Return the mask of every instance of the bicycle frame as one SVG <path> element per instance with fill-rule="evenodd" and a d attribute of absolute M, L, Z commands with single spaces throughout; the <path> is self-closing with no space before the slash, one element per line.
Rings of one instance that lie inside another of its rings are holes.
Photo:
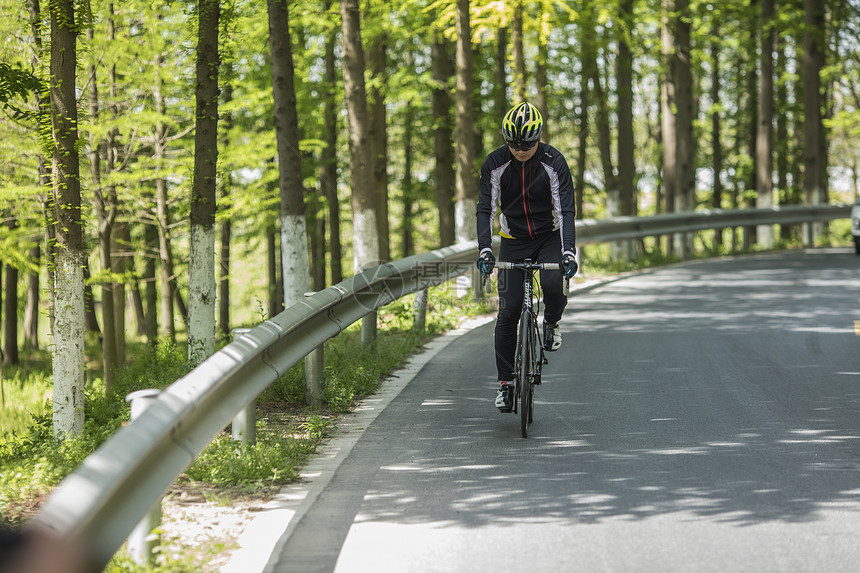
<path fill-rule="evenodd" d="M 540 366 L 544 357 L 542 333 L 538 327 L 538 315 L 540 304 L 539 300 L 535 304 L 534 297 L 534 271 L 525 271 L 523 304 L 519 323 L 520 329 L 518 335 L 517 348 L 515 356 L 515 371 L 520 372 L 523 354 L 522 345 L 527 342 L 530 346 L 528 356 L 535 358 L 534 346 L 540 347 L 541 361 L 535 361 L 537 370 L 530 367 L 528 371 L 528 377 L 531 382 L 540 374 Z"/>
<path fill-rule="evenodd" d="M 516 269 L 524 271 L 523 286 L 523 297 L 514 362 L 516 377 L 515 394 L 513 404 L 513 413 L 520 413 L 522 434 L 524 438 L 528 436 L 528 426 L 533 421 L 534 386 L 541 383 L 541 374 L 542 366 L 547 363 L 545 356 L 543 337 L 538 326 L 538 316 L 540 301 L 535 305 L 533 301 L 535 272 L 539 270 L 560 270 L 559 263 L 535 263 L 528 260 L 521 263 L 498 262 L 495 268 L 504 269 Z"/>

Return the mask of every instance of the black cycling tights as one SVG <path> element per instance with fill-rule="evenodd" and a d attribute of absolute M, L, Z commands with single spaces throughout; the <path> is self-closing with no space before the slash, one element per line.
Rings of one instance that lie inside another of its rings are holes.
<path fill-rule="evenodd" d="M 509 381 L 515 379 L 514 362 L 518 326 L 523 300 L 523 270 L 503 270 L 499 269 L 499 311 L 495 331 L 495 344 L 496 360 L 499 380 Z M 526 259 L 530 259 L 534 262 L 547 263 L 554 262 L 561 263 L 562 255 L 561 241 L 558 231 L 530 240 L 502 238 L 498 261 L 511 262 L 522 262 Z M 561 271 L 541 271 L 540 281 L 545 304 L 544 322 L 558 323 L 567 304 L 567 299 L 563 291 L 563 275 Z"/>

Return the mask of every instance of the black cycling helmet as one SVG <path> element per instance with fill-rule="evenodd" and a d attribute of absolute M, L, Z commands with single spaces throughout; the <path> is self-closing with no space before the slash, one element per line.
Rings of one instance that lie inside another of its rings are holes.
<path fill-rule="evenodd" d="M 535 106 L 527 102 L 523 102 L 511 108 L 504 117 L 502 124 L 502 133 L 505 141 L 510 147 L 530 149 L 540 139 L 543 123 L 541 114 Z"/>

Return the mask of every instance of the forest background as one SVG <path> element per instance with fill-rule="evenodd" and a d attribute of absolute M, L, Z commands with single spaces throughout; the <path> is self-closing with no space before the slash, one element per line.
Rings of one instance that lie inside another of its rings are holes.
<path fill-rule="evenodd" d="M 727 208 L 853 201 L 860 181 L 860 5 L 857 0 L 597 0 L 535 2 L 326 0 L 269 1 L 57 0 L 0 0 L 0 262 L 3 271 L 2 352 L 6 366 L 52 351 L 55 434 L 81 433 L 84 409 L 76 399 L 95 370 L 108 390 L 125 363 L 129 339 L 188 341 L 189 361 L 198 362 L 238 326 L 251 326 L 283 309 L 307 291 L 322 289 L 371 264 L 473 239 L 478 168 L 486 153 L 503 143 L 497 126 L 511 104 L 528 98 L 545 113 L 544 140 L 563 151 L 574 177 L 578 217 L 596 218 Z M 755 245 L 766 248 L 803 240 L 846 240 L 844 227 L 817 225 L 807 238 L 799 225 L 732 231 L 613 246 L 611 257 L 628 260 L 647 252 L 683 258 L 703 249 L 718 253 Z M 83 343 L 86 331 L 98 336 L 97 351 Z"/>

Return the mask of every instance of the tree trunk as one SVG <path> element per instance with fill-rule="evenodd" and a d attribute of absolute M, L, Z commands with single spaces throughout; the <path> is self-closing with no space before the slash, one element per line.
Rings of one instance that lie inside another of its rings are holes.
<path fill-rule="evenodd" d="M 615 170 L 612 160 L 611 146 L 612 142 L 607 96 L 603 88 L 600 72 L 596 59 L 590 62 L 591 89 L 593 93 L 596 110 L 596 118 L 600 156 L 604 177 L 604 187 L 606 195 L 606 206 L 607 216 L 612 217 L 621 215 L 621 211 L 619 191 Z M 596 53 L 592 51 L 591 56 L 596 57 Z"/>
<path fill-rule="evenodd" d="M 219 294 L 218 298 L 219 312 L 219 329 L 226 339 L 230 341 L 231 333 L 230 302 L 230 275 L 232 226 L 231 215 L 229 214 L 221 221 L 220 232 L 219 270 Z M 227 76 L 223 93 L 223 102 L 228 105 L 232 100 L 232 87 L 233 75 L 231 67 L 227 65 L 225 71 Z M 232 113 L 227 113 L 224 118 L 223 141 L 223 147 L 228 150 L 230 146 L 230 131 L 233 125 Z M 220 184 L 222 197 L 228 199 L 232 191 L 230 174 L 226 173 Z"/>
<path fill-rule="evenodd" d="M 41 251 L 38 245 L 31 249 L 30 255 L 36 266 L 37 272 L 29 274 L 24 324 L 24 348 L 39 349 L 39 326 L 40 276 L 38 271 L 41 267 Z M 39 0 L 29 0 L 28 4 L 31 31 L 34 47 L 31 62 L 33 69 L 39 69 L 41 60 L 43 56 L 42 25 L 43 18 Z M 50 115 L 45 101 L 40 92 L 34 93 L 35 107 L 40 111 L 39 118 L 39 128 L 45 130 L 51 128 L 48 123 Z M 37 157 L 37 166 L 40 188 L 44 190 L 49 189 L 51 184 L 51 178 L 43 155 L 40 151 Z M 41 200 L 45 205 L 45 216 L 52 210 L 47 199 L 42 196 Z M 54 297 L 51 283 L 52 276 L 49 265 L 49 301 Z M 45 224 L 46 238 L 53 235 L 51 224 Z M 47 263 L 52 263 L 50 256 L 50 251 L 46 251 Z M 46 243 L 53 242 L 46 239 Z"/>
<path fill-rule="evenodd" d="M 121 220 L 117 198 L 116 186 L 112 184 L 107 189 L 107 198 L 115 212 L 116 221 L 113 228 L 111 252 L 113 271 L 124 277 L 133 276 L 134 272 L 130 233 L 127 222 Z M 127 298 L 126 280 L 113 281 L 114 327 L 116 354 L 116 367 L 121 368 L 125 362 L 126 336 L 126 307 Z M 122 147 L 119 141 L 119 131 L 115 128 L 109 131 L 107 135 L 106 162 L 106 173 L 110 175 L 118 170 L 121 162 L 120 157 Z M 119 115 L 117 104 L 119 98 L 116 65 L 115 63 L 108 67 L 108 75 L 110 102 L 109 107 L 112 119 Z M 108 2 L 108 42 L 115 42 L 116 32 L 113 2 Z"/>
<path fill-rule="evenodd" d="M 823 40 L 825 24 L 825 8 L 821 0 L 804 0 L 804 18 L 805 30 L 803 44 L 802 75 L 803 81 L 804 123 L 804 172 L 803 187 L 806 203 L 813 205 L 818 205 L 826 202 L 826 189 L 824 185 L 824 163 L 820 153 L 823 146 L 824 130 L 822 123 L 821 71 L 824 65 L 824 55 Z M 816 222 L 812 227 L 812 236 L 805 236 L 805 242 L 810 245 L 823 231 L 824 225 Z"/>
<path fill-rule="evenodd" d="M 604 184 L 606 211 L 608 217 L 620 216 L 620 200 L 616 174 L 612 159 L 612 141 L 610 123 L 608 98 L 604 90 L 598 60 L 598 52 L 594 41 L 596 24 L 593 13 L 590 8 L 584 15 L 582 24 L 584 37 L 583 50 L 583 75 L 588 77 L 590 84 L 590 90 L 596 113 L 595 117 L 598 137 L 598 147 L 604 179 Z M 617 256 L 617 249 L 613 249 L 613 256 Z"/>
<path fill-rule="evenodd" d="M 56 227 L 54 223 L 54 215 L 55 210 L 54 195 L 53 190 L 46 198 L 43 204 L 44 226 L 44 240 L 46 259 L 47 283 L 46 287 L 47 293 L 47 297 L 50 302 L 48 310 L 48 318 L 49 322 L 48 329 L 51 334 L 55 331 L 55 308 L 53 303 L 55 300 L 56 276 L 54 270 L 56 266 L 56 247 L 57 243 L 56 234 Z M 52 181 L 53 172 L 49 178 Z M 51 190 L 53 187 L 53 182 L 51 182 Z"/>
<path fill-rule="evenodd" d="M 360 18 L 357 0 L 341 0 L 340 7 L 342 18 L 343 52 L 343 68 L 345 93 L 348 116 L 349 149 L 350 153 L 350 183 L 352 190 L 352 201 L 354 236 L 354 272 L 358 273 L 369 266 L 376 266 L 379 261 L 379 244 L 376 229 L 376 215 L 373 191 L 370 178 L 371 160 L 369 141 L 369 122 L 367 108 L 367 97 L 364 78 L 365 64 L 360 29 Z"/>
<path fill-rule="evenodd" d="M 102 342 L 102 352 L 105 389 L 110 390 L 113 386 L 115 372 L 117 368 L 117 358 L 114 313 L 111 244 L 111 238 L 117 210 L 115 190 L 113 196 L 105 193 L 101 183 L 102 157 L 105 151 L 101 141 L 91 134 L 89 145 L 89 156 L 95 208 L 98 227 L 99 257 L 102 278 L 100 282 L 102 294 L 102 302 L 101 306 L 103 331 Z M 96 68 L 94 64 L 90 64 L 88 68 L 89 98 L 89 114 L 92 122 L 98 123 L 100 116 L 100 106 Z M 89 26 L 86 32 L 88 40 L 92 42 L 94 35 L 93 27 Z"/>
<path fill-rule="evenodd" d="M 477 193 L 477 179 L 475 175 L 475 159 L 473 132 L 472 90 L 473 86 L 471 32 L 469 0 L 457 0 L 456 11 L 457 46 L 456 55 L 456 191 L 455 222 L 457 242 L 467 242 L 476 240 L 476 229 L 475 208 Z"/>
<path fill-rule="evenodd" d="M 385 93 L 387 89 L 387 38 L 384 33 L 370 42 L 369 59 L 372 81 L 369 93 L 370 105 L 369 107 L 372 187 L 375 198 L 377 232 L 379 239 L 379 254 L 382 261 L 391 261 L 388 186 L 388 143 Z"/>
<path fill-rule="evenodd" d="M 267 268 L 269 301 L 268 308 L 269 317 L 274 317 L 284 309 L 283 304 L 283 284 L 280 280 L 278 269 L 278 254 L 277 243 L 278 235 L 275 227 L 271 227 L 266 230 L 267 250 Z"/>
<path fill-rule="evenodd" d="M 125 365 L 127 323 L 126 316 L 129 289 L 126 280 L 114 282 L 114 313 L 117 360 L 117 367 L 121 368 Z M 112 253 L 113 257 L 113 269 L 123 277 L 134 276 L 134 263 L 129 226 L 126 221 L 118 220 L 114 228 Z"/>
<path fill-rule="evenodd" d="M 548 89 L 547 64 L 549 57 L 547 41 L 545 36 L 542 32 L 539 36 L 538 56 L 535 73 L 536 95 L 535 104 L 543 116 L 543 126 L 541 134 L 541 140 L 547 143 L 551 143 L 550 117 L 548 111 L 548 102 L 547 93 Z"/>
<path fill-rule="evenodd" d="M 711 57 L 711 95 L 712 112 L 711 116 L 712 138 L 712 161 L 713 183 L 712 208 L 717 209 L 722 209 L 722 181 L 721 177 L 723 166 L 723 150 L 721 140 L 720 93 L 720 53 L 719 26 L 716 22 L 712 28 Z M 723 245 L 722 229 L 716 229 L 714 237 L 714 246 L 717 251 Z"/>
<path fill-rule="evenodd" d="M 413 204 L 416 200 L 415 196 L 413 178 L 413 138 L 415 109 L 408 104 L 404 112 L 403 142 L 404 158 L 404 170 L 402 187 L 403 191 L 403 214 L 401 231 L 402 235 L 402 258 L 414 255 L 413 226 Z M 406 57 L 411 68 L 412 62 L 411 53 Z"/>
<path fill-rule="evenodd" d="M 326 228 L 325 205 L 325 196 L 323 188 L 311 189 L 310 201 L 307 222 L 310 229 L 311 240 L 310 245 L 310 267 L 311 288 L 316 292 L 323 290 L 326 286 Z"/>
<path fill-rule="evenodd" d="M 102 283 L 102 319 L 103 331 L 102 342 L 105 389 L 110 389 L 113 384 L 115 371 L 117 367 L 117 357 L 114 309 L 113 286 L 110 274 L 112 270 L 111 243 L 111 224 L 101 222 L 102 214 L 99 224 L 99 241 L 100 263 L 104 275 Z M 97 213 L 101 210 L 97 207 Z"/>
<path fill-rule="evenodd" d="M 694 125 L 694 99 L 691 54 L 691 32 L 689 0 L 675 0 L 675 11 L 677 15 L 675 22 L 675 62 L 674 66 L 675 76 L 675 107 L 677 111 L 675 121 L 676 132 L 675 147 L 677 156 L 675 189 L 677 194 L 676 212 L 692 212 L 695 207 L 695 189 L 696 183 Z M 675 237 L 677 254 L 683 259 L 693 253 L 693 234 L 682 234 Z"/>
<path fill-rule="evenodd" d="M 676 211 L 675 204 L 677 181 L 677 162 L 675 115 L 674 108 L 676 104 L 675 83 L 675 75 L 674 71 L 675 63 L 674 53 L 675 47 L 674 36 L 669 20 L 669 13 L 673 8 L 673 0 L 663 0 L 664 12 L 662 30 L 662 49 L 664 72 L 663 80 L 661 86 L 661 105 L 663 152 L 662 186 L 665 205 L 664 213 L 672 213 Z M 669 241 L 670 253 L 673 249 L 673 242 Z"/>
<path fill-rule="evenodd" d="M 775 156 L 777 186 L 776 191 L 780 204 L 791 204 L 791 198 L 792 194 L 789 185 L 789 177 L 791 166 L 791 141 L 789 133 L 787 116 L 789 112 L 787 81 L 778 80 L 776 88 L 776 128 L 774 152 Z M 786 69 L 785 42 L 780 40 L 778 36 L 775 41 L 776 63 L 775 78 L 782 78 Z M 780 225 L 780 238 L 787 241 L 792 238 L 795 225 Z"/>
<path fill-rule="evenodd" d="M 101 335 L 101 331 L 95 311 L 96 301 L 90 282 L 91 276 L 88 258 L 85 258 L 83 271 L 85 284 L 84 289 L 85 311 L 85 325 L 86 331 Z"/>
<path fill-rule="evenodd" d="M 189 363 L 194 367 L 215 351 L 215 294 L 216 290 L 214 265 L 217 159 L 218 154 L 217 127 L 218 120 L 219 34 L 220 0 L 199 0 L 198 44 L 196 51 L 196 92 L 194 170 L 191 193 L 190 233 L 188 353 Z"/>
<path fill-rule="evenodd" d="M 230 256 L 231 234 L 231 222 L 228 218 L 227 220 L 222 221 L 220 229 L 219 276 L 219 294 L 218 298 L 219 308 L 219 329 L 225 337 L 229 337 L 231 333 L 230 306 Z"/>
<path fill-rule="evenodd" d="M 672 0 L 662 0 L 663 12 L 661 24 L 661 47 L 660 108 L 660 139 L 662 144 L 660 184 L 658 190 L 658 196 L 662 196 L 662 212 L 658 201 L 658 213 L 671 213 L 675 212 L 676 178 L 677 165 L 676 158 L 675 125 L 675 114 L 673 108 L 675 104 L 674 61 L 674 41 L 672 29 L 669 22 L 669 15 L 673 7 Z M 666 236 L 665 253 L 670 256 L 674 251 L 674 245 L 673 236 Z M 662 239 L 658 236 L 658 245 Z"/>
<path fill-rule="evenodd" d="M 77 120 L 77 103 L 75 98 L 76 72 L 76 30 L 74 4 L 69 0 L 57 0 L 50 5 L 51 36 L 50 87 L 53 152 L 53 171 L 52 184 L 54 196 L 57 247 L 55 270 L 55 319 L 53 337 L 53 430 L 56 437 L 81 434 L 84 424 L 84 390 L 85 376 L 84 337 L 84 287 L 83 272 L 85 257 L 80 211 L 81 205 Z"/>
<path fill-rule="evenodd" d="M 4 308 L 4 341 L 3 364 L 15 365 L 19 363 L 18 340 L 18 284 L 19 274 L 18 269 L 11 265 L 6 265 L 5 280 L 5 291 L 6 295 L 3 300 Z M 10 216 L 7 224 L 10 230 L 17 227 L 17 220 L 14 216 Z"/>
<path fill-rule="evenodd" d="M 806 138 L 804 123 L 803 111 L 805 104 L 804 98 L 803 65 L 798 63 L 800 80 L 792 83 L 792 97 L 794 104 L 792 111 L 792 145 L 794 149 L 791 164 L 791 204 L 801 204 L 805 203 L 804 194 L 804 167 L 805 159 L 803 155 L 805 136 Z M 802 225 L 794 232 L 802 239 L 806 225 Z M 798 39 L 796 46 L 801 43 L 803 39 Z"/>
<path fill-rule="evenodd" d="M 501 122 L 509 108 L 507 94 L 507 58 L 508 36 L 507 28 L 500 27 L 497 32 L 496 61 L 496 67 L 494 71 L 495 82 L 494 101 L 494 109 L 497 124 Z M 453 75 L 450 71 L 444 76 L 445 80 Z M 444 80 L 434 76 L 435 80 L 444 84 Z"/>
<path fill-rule="evenodd" d="M 730 195 L 730 205 L 732 209 L 741 209 L 741 197 L 745 184 L 741 176 L 741 171 L 740 167 L 745 149 L 744 134 L 744 102 L 746 98 L 745 74 L 741 72 L 737 76 L 737 82 L 733 91 L 736 98 L 734 105 L 738 111 L 734 116 L 734 130 L 735 134 L 732 153 L 735 158 L 736 174 L 732 181 L 732 189 Z M 731 232 L 732 252 L 736 252 L 744 248 L 743 242 L 746 236 L 742 229 L 733 228 Z M 740 53 L 735 61 L 735 69 L 743 71 L 744 61 L 744 55 Z"/>
<path fill-rule="evenodd" d="M 617 74 L 618 168 L 618 180 L 620 215 L 633 216 L 637 215 L 635 147 L 633 124 L 633 57 L 631 49 L 632 40 L 629 36 L 634 28 L 633 15 L 633 0 L 623 0 L 619 7 L 619 18 L 621 22 L 621 31 L 618 35 L 618 55 L 616 64 Z M 628 260 L 634 257 L 633 242 L 628 241 L 621 244 L 621 257 Z"/>
<path fill-rule="evenodd" d="M 579 104 L 577 114 L 578 147 L 577 154 L 575 187 L 576 217 L 580 219 L 584 218 L 585 178 L 587 167 L 588 133 L 589 129 L 588 114 L 588 109 L 591 99 L 589 87 L 589 75 L 586 71 L 591 60 L 588 54 L 591 44 L 590 36 L 593 28 L 590 24 L 589 11 L 585 10 L 579 29 L 579 40 L 582 47 L 581 58 L 582 73 L 580 75 L 580 83 Z"/>
<path fill-rule="evenodd" d="M 750 68 L 746 74 L 747 84 L 743 92 L 748 96 L 747 107 L 749 121 L 746 127 L 748 138 L 748 156 L 751 161 L 751 168 L 748 175 L 749 179 L 747 190 L 757 192 L 758 168 L 758 157 L 756 152 L 758 132 L 758 92 L 759 88 L 758 71 L 758 61 L 756 57 L 758 42 L 758 12 L 757 5 L 759 0 L 749 0 L 749 32 L 744 39 L 746 44 L 742 51 L 748 55 L 748 59 L 745 63 Z M 748 250 L 753 242 L 756 242 L 756 227 L 744 227 L 742 231 L 743 235 L 743 250 Z M 742 206 L 745 207 L 754 205 L 750 203 Z"/>
<path fill-rule="evenodd" d="M 40 280 L 38 271 L 34 273 L 28 273 L 27 292 L 27 297 L 24 320 L 24 347 L 31 349 L 39 349 L 39 343 L 38 334 L 40 291 Z M 30 249 L 30 257 L 37 269 L 41 268 L 41 249 L 38 245 Z"/>
<path fill-rule="evenodd" d="M 622 215 L 633 216 L 637 215 L 635 146 L 633 124 L 633 57 L 631 47 L 632 38 L 628 37 L 634 27 L 633 14 L 634 0 L 623 0 L 620 6 L 620 14 L 623 30 L 628 31 L 619 38 L 617 67 L 618 103 L 618 170 L 621 210 Z"/>
<path fill-rule="evenodd" d="M 320 185 L 324 192 L 328 210 L 329 249 L 331 276 L 331 284 L 337 284 L 343 280 L 342 261 L 342 251 L 340 235 L 340 217 L 339 200 L 337 186 L 337 136 L 338 132 L 337 119 L 338 106 L 336 97 L 337 81 L 336 72 L 335 48 L 337 37 L 337 31 L 333 29 L 326 40 L 325 63 L 324 139 L 326 144 L 321 154 L 320 169 Z"/>
<path fill-rule="evenodd" d="M 436 202 L 439 218 L 440 248 L 454 244 L 456 240 L 455 215 L 455 178 L 453 137 L 451 99 L 448 83 L 453 74 L 450 44 L 437 30 L 431 49 L 431 66 L 433 81 L 432 104 L 435 123 L 434 128 L 435 185 Z"/>
<path fill-rule="evenodd" d="M 358 273 L 379 264 L 379 247 L 373 189 L 371 183 L 372 156 L 369 143 L 370 129 L 367 107 L 367 96 L 364 78 L 365 64 L 361 35 L 358 0 L 341 0 L 340 5 L 342 20 L 344 89 L 347 109 L 350 165 L 350 183 L 352 191 L 354 272 Z M 362 345 L 372 349 L 376 345 L 377 313 L 371 312 L 362 319 Z"/>
<path fill-rule="evenodd" d="M 524 51 L 523 24 L 523 9 L 522 0 L 515 0 L 513 8 L 512 33 L 513 65 L 513 69 L 514 75 L 513 79 L 515 99 L 517 104 L 528 100 L 526 86 L 527 80 L 527 74 Z"/>
<path fill-rule="evenodd" d="M 156 285 L 156 259 L 158 251 L 158 226 L 153 224 L 155 212 L 149 212 L 144 227 L 145 259 L 142 278 L 144 285 L 144 333 L 150 346 L 155 346 L 158 336 L 158 295 Z M 154 196 L 148 192 L 146 200 L 151 209 L 155 204 Z"/>
<path fill-rule="evenodd" d="M 310 291 L 310 275 L 308 259 L 308 244 L 299 143 L 298 122 L 294 84 L 294 73 L 288 9 L 286 0 L 268 0 L 269 30 L 269 42 L 274 104 L 274 119 L 278 153 L 278 162 L 280 197 L 280 219 L 282 275 L 284 283 L 284 307 L 288 308 L 303 299 L 304 293 Z"/>
<path fill-rule="evenodd" d="M 757 200 L 755 205 L 759 208 L 770 208 L 775 204 L 773 188 L 773 153 L 774 73 L 773 51 L 776 37 L 773 18 L 774 10 L 774 0 L 761 0 L 761 47 L 758 104 L 758 122 L 756 144 Z M 758 226 L 757 235 L 758 243 L 765 248 L 772 248 L 775 243 L 774 226 Z"/>
<path fill-rule="evenodd" d="M 174 310 L 175 288 L 172 251 L 170 236 L 170 217 L 167 181 L 163 171 L 166 154 L 166 141 L 167 129 L 160 119 L 166 115 L 166 106 L 162 92 L 162 86 L 161 71 L 163 66 L 161 53 L 156 55 L 155 64 L 156 76 L 153 88 L 153 96 L 155 108 L 159 118 L 155 126 L 154 156 L 157 174 L 155 179 L 156 189 L 156 219 L 158 232 L 160 267 L 161 301 L 161 331 L 171 342 L 175 342 L 176 338 Z"/>

